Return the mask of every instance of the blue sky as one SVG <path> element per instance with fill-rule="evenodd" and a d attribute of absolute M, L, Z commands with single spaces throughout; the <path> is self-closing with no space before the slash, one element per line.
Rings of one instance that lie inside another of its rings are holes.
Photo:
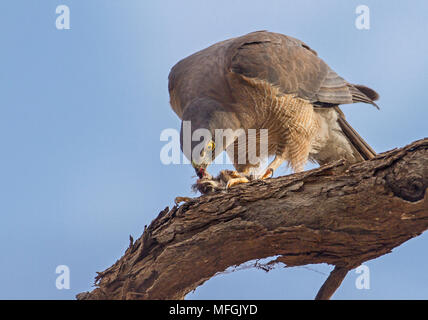
<path fill-rule="evenodd" d="M 95 272 L 105 270 L 121 256 L 129 243 L 129 234 L 137 238 L 148 223 L 166 206 L 172 206 L 175 196 L 196 196 L 190 190 L 195 174 L 189 165 L 162 165 L 158 155 L 164 143 L 158 137 L 165 128 L 179 128 L 180 122 L 169 106 L 167 79 L 170 68 L 181 59 L 216 42 L 253 31 L 265 29 L 293 36 L 305 41 L 338 73 L 349 81 L 373 87 L 380 93 L 380 111 L 367 105 L 357 104 L 343 107 L 349 121 L 379 153 L 427 136 L 427 61 L 428 1 L 343 1 L 339 0 L 309 1 L 225 1 L 49 0 L 39 1 L 9 0 L 0 2 L 0 40 L 2 44 L 0 82 L 0 247 L 1 299 L 73 299 L 75 294 L 92 289 Z M 325 265 L 314 265 L 309 267 L 279 268 L 269 272 L 251 269 L 218 275 L 187 296 L 191 299 L 244 298 L 263 299 L 312 299 L 332 267 Z M 398 247 L 390 254 L 366 263 L 370 267 L 371 282 L 369 291 L 355 288 L 356 273 L 351 271 L 334 297 L 340 299 L 428 299 L 428 258 L 424 253 L 428 244 L 427 234 L 423 235 Z M 71 30 L 57 30 L 55 8 L 62 3 L 70 7 Z M 363 3 L 370 8 L 370 30 L 357 30 L 355 8 Z M 70 290 L 57 290 L 55 269 L 59 264 L 70 267 Z M 287 174 L 286 169 L 280 169 L 277 174 Z"/>

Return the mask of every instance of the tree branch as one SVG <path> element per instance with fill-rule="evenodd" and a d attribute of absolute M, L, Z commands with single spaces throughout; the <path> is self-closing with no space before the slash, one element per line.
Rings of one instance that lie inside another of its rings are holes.
<path fill-rule="evenodd" d="M 329 276 L 320 289 L 318 293 L 315 298 L 315 300 L 327 300 L 331 298 L 331 297 L 340 285 L 346 276 L 349 270 L 349 268 L 336 266 L 330 274 Z"/>
<path fill-rule="evenodd" d="M 327 299 L 331 297 L 346 275 L 347 271 L 366 261 L 388 253 L 394 248 L 428 229 L 428 138 L 415 142 L 403 148 L 390 151 L 379 155 L 374 159 L 347 167 L 340 161 L 302 173 L 235 186 L 229 190 L 211 193 L 191 200 L 181 206 L 163 210 L 134 244 L 132 237 L 126 253 L 112 266 L 97 275 L 96 280 L 97 288 L 90 292 L 78 294 L 77 299 L 183 299 L 185 295 L 218 273 L 230 267 L 255 259 L 279 256 L 273 263 L 281 262 L 289 266 L 322 263 L 328 263 L 336 266 L 317 295 L 317 299 Z"/>

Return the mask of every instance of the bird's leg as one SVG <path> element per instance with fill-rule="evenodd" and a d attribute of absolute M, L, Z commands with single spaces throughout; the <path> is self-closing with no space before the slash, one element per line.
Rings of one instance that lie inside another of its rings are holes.
<path fill-rule="evenodd" d="M 232 171 L 230 175 L 231 179 L 230 178 L 227 182 L 226 188 L 229 188 L 235 185 L 243 183 L 248 183 L 249 181 L 249 179 L 236 171 Z M 243 174 L 245 174 L 244 171 Z"/>
<path fill-rule="evenodd" d="M 273 172 L 283 163 L 285 159 L 282 156 L 276 155 L 274 159 L 268 166 L 268 167 L 265 172 L 260 178 L 262 180 L 264 180 L 273 176 Z"/>
<path fill-rule="evenodd" d="M 229 188 L 235 185 L 243 183 L 248 183 L 250 180 L 246 177 L 247 173 L 248 170 L 245 170 L 242 172 L 227 170 L 222 170 L 219 175 L 220 180 L 224 183 L 226 184 L 226 188 Z"/>

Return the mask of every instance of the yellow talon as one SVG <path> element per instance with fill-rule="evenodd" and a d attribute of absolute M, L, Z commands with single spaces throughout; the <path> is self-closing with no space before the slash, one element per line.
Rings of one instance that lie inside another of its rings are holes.
<path fill-rule="evenodd" d="M 241 178 L 242 176 L 236 171 L 232 171 L 230 174 L 231 177 L 234 178 Z"/>
<path fill-rule="evenodd" d="M 227 183 L 226 189 L 227 187 L 227 189 L 235 185 L 243 183 L 247 183 L 250 181 L 247 178 L 243 177 L 238 177 L 240 178 L 236 178 L 230 179 Z"/>

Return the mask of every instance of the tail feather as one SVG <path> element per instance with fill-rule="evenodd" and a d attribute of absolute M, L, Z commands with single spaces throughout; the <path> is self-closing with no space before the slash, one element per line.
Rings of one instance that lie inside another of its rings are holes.
<path fill-rule="evenodd" d="M 379 96 L 377 92 L 372 89 L 367 87 L 363 85 L 359 85 L 353 84 L 354 85 L 349 85 L 349 88 L 351 92 L 353 102 L 360 102 L 372 104 L 374 106 L 378 109 L 379 109 L 378 105 L 373 101 L 379 100 Z"/>
<path fill-rule="evenodd" d="M 355 152 L 355 156 L 360 157 L 360 161 L 372 159 L 376 156 L 376 153 L 362 137 L 352 128 L 350 124 L 346 121 L 345 116 L 338 106 L 334 108 L 338 114 L 338 120 L 337 120 L 342 131 L 346 137 L 350 142 Z"/>
<path fill-rule="evenodd" d="M 373 101 L 375 101 L 379 99 L 379 94 L 374 90 L 370 88 L 363 85 L 352 84 L 356 88 Z"/>

